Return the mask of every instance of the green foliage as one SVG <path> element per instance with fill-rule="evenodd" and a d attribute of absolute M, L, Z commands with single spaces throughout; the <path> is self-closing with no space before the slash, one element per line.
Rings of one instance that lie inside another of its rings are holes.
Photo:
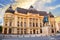
<path fill-rule="evenodd" d="M 2 26 L 0 26 L 0 32 L 2 32 Z"/>

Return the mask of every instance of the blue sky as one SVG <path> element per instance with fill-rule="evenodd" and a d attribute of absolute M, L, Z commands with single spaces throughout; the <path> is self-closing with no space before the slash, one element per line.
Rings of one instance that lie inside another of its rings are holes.
<path fill-rule="evenodd" d="M 30 7 L 30 5 L 33 5 L 35 9 L 40 10 L 40 11 L 47 11 L 48 12 L 51 11 L 54 16 L 60 16 L 60 0 L 32 0 L 32 1 L 30 0 L 27 1 L 27 0 L 21 0 L 20 4 L 21 4 L 21 2 L 24 4 L 23 6 L 19 5 L 24 8 L 25 6 L 24 5 L 26 5 L 26 7 Z M 0 23 L 2 23 L 3 22 L 3 15 L 4 15 L 4 12 L 5 10 L 4 9 L 8 5 L 9 5 L 15 2 L 15 0 L 0 0 Z M 33 4 L 30 4 L 30 3 L 33 3 Z M 27 4 L 25 4 L 26 2 Z M 30 5 L 29 5 L 30 4 Z"/>

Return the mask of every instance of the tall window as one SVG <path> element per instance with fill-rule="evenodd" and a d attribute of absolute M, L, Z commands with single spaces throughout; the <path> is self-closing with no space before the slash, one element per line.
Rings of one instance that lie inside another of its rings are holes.
<path fill-rule="evenodd" d="M 51 25 L 52 27 L 54 26 L 52 25 Z"/>
<path fill-rule="evenodd" d="M 40 27 L 42 27 L 42 24 L 40 22 Z"/>
<path fill-rule="evenodd" d="M 30 21 L 32 21 L 32 18 L 29 18 Z"/>
<path fill-rule="evenodd" d="M 33 26 L 32 25 L 31 21 L 30 23 L 29 21 L 29 27 Z"/>
<path fill-rule="evenodd" d="M 35 27 L 35 23 L 33 23 L 33 27 Z"/>
<path fill-rule="evenodd" d="M 21 27 L 23 27 L 23 22 L 21 22 Z"/>
<path fill-rule="evenodd" d="M 9 30 L 9 34 L 11 34 L 12 29 L 10 27 Z"/>
<path fill-rule="evenodd" d="M 11 21 L 9 26 L 12 26 L 12 22 Z"/>
<path fill-rule="evenodd" d="M 19 34 L 19 28 L 17 28 L 17 34 Z"/>
<path fill-rule="evenodd" d="M 40 29 L 40 33 L 42 33 L 42 29 Z"/>
<path fill-rule="evenodd" d="M 33 18 L 33 21 L 35 21 L 35 18 Z"/>
<path fill-rule="evenodd" d="M 23 34 L 23 29 L 21 29 L 21 34 Z"/>
<path fill-rule="evenodd" d="M 26 21 L 26 18 L 24 18 L 24 21 Z"/>
<path fill-rule="evenodd" d="M 5 26 L 7 26 L 7 23 L 5 23 Z"/>
<path fill-rule="evenodd" d="M 24 29 L 24 34 L 28 34 L 26 32 L 26 29 Z"/>
<path fill-rule="evenodd" d="M 9 23 L 5 21 L 5 26 L 9 26 L 8 25 L 7 23 Z"/>
<path fill-rule="evenodd" d="M 19 27 L 19 22 L 18 20 L 17 26 Z"/>
<path fill-rule="evenodd" d="M 18 19 L 19 21 L 19 16 Z"/>
<path fill-rule="evenodd" d="M 24 27 L 26 27 L 26 22 L 24 22 Z"/>
<path fill-rule="evenodd" d="M 36 27 L 38 27 L 38 23 L 36 23 Z"/>
<path fill-rule="evenodd" d="M 35 34 L 35 30 L 33 30 L 33 34 Z"/>

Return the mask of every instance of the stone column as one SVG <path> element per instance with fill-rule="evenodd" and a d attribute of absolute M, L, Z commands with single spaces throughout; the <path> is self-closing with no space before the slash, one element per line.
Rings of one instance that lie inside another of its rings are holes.
<path fill-rule="evenodd" d="M 24 28 L 23 30 L 23 35 L 24 33 Z"/>
<path fill-rule="evenodd" d="M 40 29 L 38 29 L 38 34 L 40 34 Z"/>
<path fill-rule="evenodd" d="M 38 18 L 38 27 L 40 27 L 40 20 Z"/>
<path fill-rule="evenodd" d="M 2 32 L 4 35 L 4 28 L 2 28 Z"/>
<path fill-rule="evenodd" d="M 7 28 L 7 34 L 9 34 L 9 28 Z"/>
<path fill-rule="evenodd" d="M 32 35 L 33 33 L 33 28 L 32 30 Z"/>
<path fill-rule="evenodd" d="M 14 28 L 14 34 L 17 34 L 17 28 Z"/>
<path fill-rule="evenodd" d="M 17 22 L 18 18 L 16 14 L 15 17 L 14 21 L 15 25 L 13 26 L 17 27 Z"/>
<path fill-rule="evenodd" d="M 30 28 L 29 30 L 30 25 L 29 27 L 29 21 L 30 21 L 28 16 L 27 21 L 27 34 L 30 34 Z"/>
<path fill-rule="evenodd" d="M 24 17 L 23 19 L 23 28 L 24 26 Z"/>
<path fill-rule="evenodd" d="M 14 28 L 12 28 L 12 34 L 14 34 Z"/>
<path fill-rule="evenodd" d="M 17 15 L 14 15 L 14 28 L 15 26 L 14 30 L 14 34 L 17 34 L 17 25 L 18 19 Z"/>

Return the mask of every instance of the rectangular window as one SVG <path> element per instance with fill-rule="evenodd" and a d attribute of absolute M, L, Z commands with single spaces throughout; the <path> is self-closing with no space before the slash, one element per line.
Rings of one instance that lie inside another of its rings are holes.
<path fill-rule="evenodd" d="M 24 22 L 24 27 L 26 27 L 26 22 Z"/>

